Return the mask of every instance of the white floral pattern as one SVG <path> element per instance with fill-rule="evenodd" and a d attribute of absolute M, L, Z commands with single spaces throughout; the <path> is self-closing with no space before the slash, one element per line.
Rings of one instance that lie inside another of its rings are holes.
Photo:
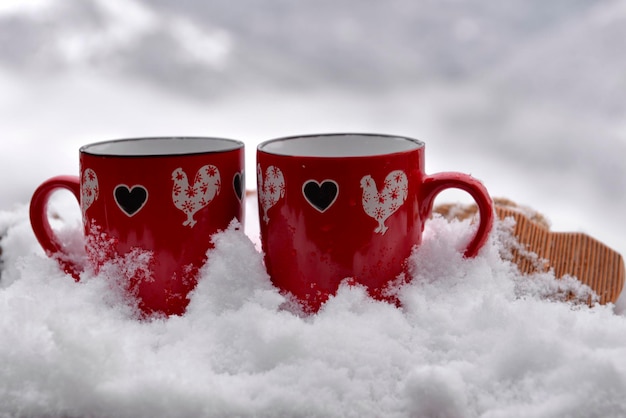
<path fill-rule="evenodd" d="M 88 168 L 83 171 L 81 190 L 81 200 L 80 202 L 83 219 L 85 219 L 87 210 L 97 199 L 99 195 L 99 187 L 98 178 L 94 170 Z"/>
<path fill-rule="evenodd" d="M 258 191 L 260 203 L 263 210 L 263 219 L 266 224 L 269 222 L 268 210 L 278 202 L 285 195 L 285 182 L 283 174 L 281 170 L 274 166 L 270 166 L 266 169 L 264 177 L 260 164 L 257 168 Z"/>
<path fill-rule="evenodd" d="M 219 169 L 213 165 L 205 165 L 199 169 L 195 176 L 193 184 L 189 184 L 187 175 L 182 168 L 178 168 L 172 172 L 172 179 L 174 183 L 172 191 L 173 204 L 180 210 L 187 215 L 187 219 L 183 223 L 184 226 L 192 227 L 198 222 L 194 219 L 194 215 L 201 209 L 205 207 L 219 194 L 221 187 L 221 181 Z"/>
<path fill-rule="evenodd" d="M 379 192 L 375 182 L 371 175 L 364 176 L 361 180 L 361 188 L 363 189 L 362 202 L 365 212 L 371 217 L 378 221 L 378 225 L 373 232 L 384 234 L 388 228 L 385 224 L 386 220 L 403 205 L 407 197 L 408 191 L 408 180 L 406 174 L 400 170 L 396 170 L 389 173 L 385 179 L 383 189 Z"/>

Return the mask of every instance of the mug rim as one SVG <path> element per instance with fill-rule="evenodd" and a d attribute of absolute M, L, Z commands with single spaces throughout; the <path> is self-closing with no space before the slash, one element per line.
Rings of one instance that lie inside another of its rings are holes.
<path fill-rule="evenodd" d="M 399 135 L 372 133 L 348 132 L 342 132 L 340 133 L 328 133 L 297 135 L 281 137 L 268 140 L 261 142 L 257 147 L 257 151 L 272 155 L 287 157 L 310 158 L 327 158 L 331 159 L 340 158 L 351 158 L 385 156 L 419 150 L 425 146 L 424 142 L 407 136 Z M 345 148 L 334 152 L 322 150 L 315 146 L 320 144 L 310 144 L 311 140 L 355 140 L 359 142 L 356 147 Z M 293 143 L 297 141 L 309 142 L 307 145 L 314 145 L 309 147 L 310 151 L 302 152 L 287 151 L 273 148 L 280 148 L 279 144 L 289 142 Z M 376 150 L 371 150 L 363 145 L 364 139 L 370 140 L 369 143 L 372 144 L 378 141 L 384 142 L 384 144 L 376 144 Z M 389 149 L 385 146 L 390 144 L 389 140 L 401 141 L 402 145 Z"/>
<path fill-rule="evenodd" d="M 79 153 L 92 156 L 101 157 L 130 158 L 141 158 L 174 157 L 208 154 L 216 154 L 242 149 L 245 145 L 243 141 L 226 138 L 214 137 L 192 136 L 174 136 L 159 136 L 126 138 L 100 141 L 84 145 L 79 148 Z M 137 145 L 142 142 L 152 143 L 153 147 L 149 148 L 145 147 L 146 143 L 140 148 L 130 146 Z M 173 145 L 172 141 L 178 141 L 178 152 Z M 164 146 L 155 150 L 154 146 L 158 143 Z M 185 142 L 184 147 L 180 148 L 181 142 Z M 122 151 L 124 145 L 127 145 L 126 151 Z M 98 148 L 104 148 L 99 151 Z"/>

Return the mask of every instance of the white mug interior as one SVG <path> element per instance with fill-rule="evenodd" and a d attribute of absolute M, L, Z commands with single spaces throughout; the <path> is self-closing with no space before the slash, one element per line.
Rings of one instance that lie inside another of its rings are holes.
<path fill-rule="evenodd" d="M 153 138 L 135 138 L 100 142 L 87 145 L 80 148 L 80 152 L 93 155 L 106 156 L 155 156 L 184 155 L 223 152 L 237 149 L 244 146 L 242 142 L 229 139 L 201 137 L 158 137 Z"/>
<path fill-rule="evenodd" d="M 258 149 L 266 153 L 289 156 L 314 157 L 355 157 L 384 155 L 413 150 L 424 146 L 423 142 L 411 138 L 396 136 L 372 134 L 329 134 L 288 137 L 267 141 L 259 145 Z"/>

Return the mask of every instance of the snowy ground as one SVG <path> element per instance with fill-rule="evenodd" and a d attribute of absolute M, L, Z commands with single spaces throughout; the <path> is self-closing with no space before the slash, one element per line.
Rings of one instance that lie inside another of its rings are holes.
<path fill-rule="evenodd" d="M 623 394 L 626 389 L 626 320 L 609 306 L 588 307 L 558 300 L 558 285 L 553 276 L 520 276 L 510 263 L 501 258 L 508 240 L 506 225 L 499 224 L 485 250 L 476 259 L 463 259 L 459 252 L 472 230 L 468 223 L 450 223 L 439 218 L 428 224 L 423 245 L 410 260 L 414 281 L 398 291 L 404 308 L 370 300 L 362 288 L 345 286 L 315 316 L 302 317 L 285 308 L 284 300 L 265 275 L 261 258 L 247 234 L 233 228 L 214 238 L 217 247 L 212 251 L 186 315 L 165 320 L 139 321 L 105 276 L 84 276 L 80 285 L 61 273 L 54 262 L 40 255 L 24 215 L 3 213 L 0 222 L 12 225 L 5 240 L 5 266 L 0 293 L 1 371 L 1 411 L 10 416 L 362 416 L 527 417 L 564 416 L 623 416 L 626 410 Z M 560 286 L 584 294 L 584 290 L 571 281 Z M 66 236 L 79 237 L 79 228 L 65 227 Z"/>
<path fill-rule="evenodd" d="M 105 139 L 170 134 L 220 136 L 246 141 L 247 173 L 254 173 L 254 147 L 262 140 L 291 134 L 352 131 L 389 133 L 416 137 L 427 143 L 427 172 L 462 170 L 482 180 L 493 195 L 507 197 L 545 213 L 554 230 L 587 232 L 625 255 L 626 149 L 624 51 L 626 1 L 562 2 L 513 1 L 502 7 L 486 1 L 471 9 L 459 3 L 446 9 L 427 2 L 395 0 L 396 14 L 370 6 L 356 10 L 350 1 L 330 1 L 304 7 L 305 20 L 291 4 L 272 0 L 267 9 L 251 1 L 245 26 L 229 2 L 202 6 L 193 3 L 72 1 L 4 2 L 0 9 L 0 141 L 0 231 L 3 235 L 0 292 L 0 416 L 266 416 L 617 417 L 626 415 L 626 303 L 590 308 L 550 298 L 562 286 L 582 291 L 571 281 L 557 282 L 550 275 L 521 277 L 502 256 L 507 240 L 506 225 L 499 224 L 485 250 L 474 260 L 463 260 L 458 253 L 472 226 L 435 219 L 427 225 L 423 245 L 412 258 L 414 281 L 401 290 L 402 310 L 367 299 L 360 288 L 344 287 L 316 317 L 301 317 L 289 311 L 261 268 L 254 203 L 249 201 L 245 232 L 230 230 L 219 236 L 186 316 L 140 323 L 103 277 L 89 277 L 77 285 L 42 254 L 27 222 L 27 205 L 33 189 L 50 175 L 78 173 L 78 146 Z M 63 216 L 58 225 L 69 239 L 80 240 L 79 209 L 70 197 L 60 195 L 53 206 Z M 468 200 L 466 195 L 446 191 L 437 202 Z"/>

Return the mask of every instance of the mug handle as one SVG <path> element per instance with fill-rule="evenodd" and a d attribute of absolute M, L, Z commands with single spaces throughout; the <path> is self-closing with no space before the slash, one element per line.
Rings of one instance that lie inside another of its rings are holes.
<path fill-rule="evenodd" d="M 51 227 L 48 219 L 47 210 L 48 202 L 53 192 L 62 189 L 69 190 L 76 198 L 80 203 L 80 180 L 78 176 L 57 176 L 47 180 L 36 189 L 31 199 L 29 211 L 31 226 L 36 237 L 48 256 L 56 259 L 61 267 L 67 274 L 71 274 L 77 282 L 82 269 L 76 262 L 72 261 Z"/>
<path fill-rule="evenodd" d="M 477 204 L 480 217 L 480 223 L 476 232 L 473 238 L 469 243 L 464 253 L 464 257 L 474 257 L 486 242 L 493 225 L 494 219 L 494 209 L 493 202 L 486 189 L 482 183 L 469 175 L 455 172 L 443 172 L 425 176 L 421 187 L 420 212 L 422 219 L 427 219 L 431 213 L 434 200 L 437 195 L 444 190 L 450 188 L 455 188 L 465 191 L 470 194 Z"/>

